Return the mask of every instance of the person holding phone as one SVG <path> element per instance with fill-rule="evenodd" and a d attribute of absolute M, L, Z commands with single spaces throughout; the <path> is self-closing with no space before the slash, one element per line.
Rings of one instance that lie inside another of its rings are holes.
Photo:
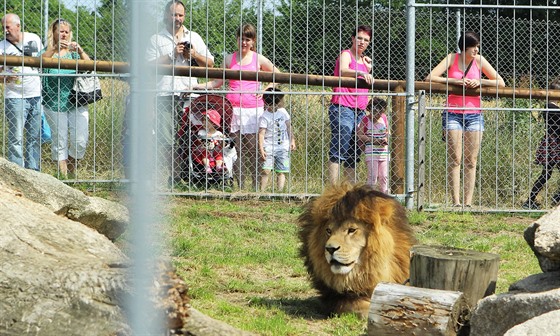
<path fill-rule="evenodd" d="M 476 167 L 484 126 L 484 120 L 481 108 L 481 95 L 474 96 L 449 94 L 447 100 L 446 108 L 442 115 L 442 122 L 444 139 L 447 143 L 448 167 L 448 178 L 451 185 L 453 207 L 471 207 L 476 177 Z M 489 62 L 479 53 L 480 41 L 478 34 L 471 32 L 465 32 L 460 38 L 458 42 L 459 53 L 450 53 L 432 70 L 425 80 L 437 83 L 460 86 L 470 90 L 484 86 L 505 87 L 505 82 Z M 464 182 L 463 203 L 460 197 L 460 186 L 461 164 L 464 153 Z M 447 72 L 447 77 L 442 75 Z"/>
<path fill-rule="evenodd" d="M 154 64 L 168 64 L 176 66 L 196 65 L 210 67 L 214 67 L 214 57 L 210 52 L 199 33 L 187 29 L 184 25 L 186 8 L 183 2 L 179 0 L 172 0 L 166 4 L 164 12 L 163 21 L 165 28 L 150 38 L 150 42 L 146 51 L 146 60 Z M 198 83 L 197 77 L 166 75 L 158 76 L 156 100 L 156 113 L 154 123 L 156 127 L 156 132 L 158 169 L 157 178 L 167 175 L 175 181 L 179 179 L 180 166 L 183 162 L 173 157 L 178 157 L 177 153 L 173 153 L 174 144 L 180 111 L 197 95 L 184 92 L 191 89 Z M 186 102 L 181 99 L 182 95 L 187 98 Z"/>
<path fill-rule="evenodd" d="M 78 161 L 84 157 L 88 141 L 89 129 L 89 117 L 88 106 L 78 107 L 69 100 L 75 77 L 63 75 L 75 74 L 76 70 L 56 68 L 44 68 L 42 80 L 42 93 L 44 110 L 52 132 L 52 142 L 51 147 L 52 159 L 58 162 L 59 175 L 63 178 L 67 178 L 69 174 L 75 175 Z M 40 53 L 41 57 L 48 58 L 83 60 L 90 60 L 89 56 L 77 42 L 73 41 L 72 25 L 69 21 L 59 18 L 52 22 L 49 28 L 47 39 L 47 45 Z"/>

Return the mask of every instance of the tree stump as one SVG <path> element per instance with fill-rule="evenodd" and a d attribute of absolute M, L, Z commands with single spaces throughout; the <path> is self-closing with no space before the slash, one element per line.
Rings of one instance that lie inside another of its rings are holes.
<path fill-rule="evenodd" d="M 368 335 L 373 336 L 408 335 L 453 336 L 457 335 L 461 328 L 469 311 L 462 292 L 421 288 L 390 283 L 379 283 L 375 288 L 372 296 L 368 320 Z"/>
<path fill-rule="evenodd" d="M 464 293 L 466 301 L 471 309 L 475 307 L 478 300 L 495 292 L 499 260 L 499 256 L 495 254 L 438 246 L 417 245 L 411 248 L 410 281 L 411 286 L 426 288 L 459 291 Z"/>

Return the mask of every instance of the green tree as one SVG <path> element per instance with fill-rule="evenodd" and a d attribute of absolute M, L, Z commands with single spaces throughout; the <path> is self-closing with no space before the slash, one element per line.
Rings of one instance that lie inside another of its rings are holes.
<path fill-rule="evenodd" d="M 215 57 L 215 62 L 216 66 L 222 65 L 224 53 L 230 53 L 238 49 L 236 39 L 236 31 L 242 23 L 250 23 L 256 26 L 257 22 L 256 5 L 250 6 L 243 6 L 242 0 L 216 1 L 194 0 L 187 5 L 187 18 L 184 23 L 188 28 L 200 34 Z"/>
<path fill-rule="evenodd" d="M 128 61 L 129 43 L 129 34 L 131 25 L 129 20 L 130 16 L 126 1 L 122 0 L 105 0 L 98 9 L 98 17 L 95 21 L 96 27 L 94 39 L 95 43 L 96 58 L 102 60 Z"/>

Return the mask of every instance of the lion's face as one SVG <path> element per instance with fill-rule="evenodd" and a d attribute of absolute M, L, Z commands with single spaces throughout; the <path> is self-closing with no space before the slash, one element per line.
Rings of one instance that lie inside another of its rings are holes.
<path fill-rule="evenodd" d="M 319 291 L 327 309 L 337 313 L 348 312 L 357 312 L 367 318 L 369 307 L 369 301 L 376 285 L 381 281 L 402 283 L 408 276 L 410 255 L 409 250 L 415 240 L 406 217 L 406 210 L 394 199 L 367 186 L 354 186 L 346 184 L 329 187 L 320 196 L 307 204 L 299 219 L 300 230 L 299 235 L 302 244 L 300 251 L 315 288 Z"/>
<path fill-rule="evenodd" d="M 348 220 L 341 224 L 329 223 L 326 229 L 327 240 L 325 244 L 325 249 L 324 254 L 326 259 L 330 266 L 331 271 L 336 274 L 348 274 L 356 265 L 360 263 L 360 256 L 366 245 L 367 239 L 367 234 L 363 225 L 354 220 Z"/>

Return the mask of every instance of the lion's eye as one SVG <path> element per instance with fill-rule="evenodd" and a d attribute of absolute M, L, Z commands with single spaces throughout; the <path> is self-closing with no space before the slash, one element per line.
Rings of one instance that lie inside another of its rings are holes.
<path fill-rule="evenodd" d="M 351 234 L 355 232 L 356 232 L 357 229 L 355 228 L 349 228 L 348 231 L 349 234 Z"/>
<path fill-rule="evenodd" d="M 329 228 L 327 228 L 326 231 L 327 235 L 331 235 L 332 234 L 332 230 Z"/>

